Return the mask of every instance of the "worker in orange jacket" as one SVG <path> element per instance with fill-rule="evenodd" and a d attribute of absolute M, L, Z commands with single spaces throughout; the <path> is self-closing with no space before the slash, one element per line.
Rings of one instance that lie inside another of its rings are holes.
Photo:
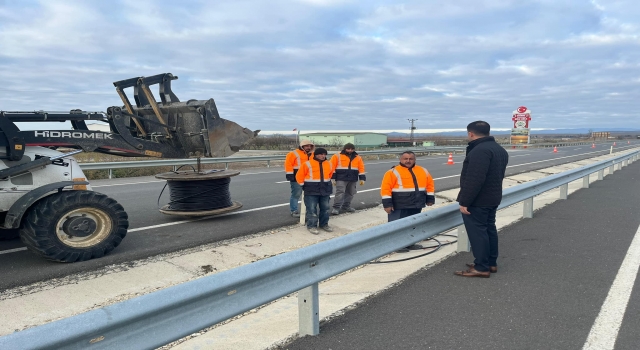
<path fill-rule="evenodd" d="M 324 148 L 317 148 L 314 152 L 313 158 L 301 164 L 300 168 L 296 175 L 297 183 L 303 188 L 304 194 L 304 202 L 306 209 L 306 221 L 307 229 L 313 234 L 319 234 L 318 226 L 325 231 L 332 232 L 332 228 L 328 225 L 329 217 L 330 199 L 333 189 L 330 180 L 333 174 L 333 170 L 329 161 L 326 160 L 327 152 Z"/>
<path fill-rule="evenodd" d="M 393 167 L 385 173 L 382 181 L 381 188 L 382 203 L 385 211 L 387 212 L 389 222 L 420 213 L 424 205 L 431 206 L 435 203 L 435 188 L 433 179 L 427 169 L 415 164 L 416 160 L 415 154 L 410 151 L 406 151 L 401 154 L 400 164 Z M 424 248 L 418 244 L 414 244 L 401 249 L 396 252 L 405 252 Z"/>
<path fill-rule="evenodd" d="M 355 151 L 355 146 L 351 143 L 347 143 L 339 154 L 334 154 L 331 159 L 331 164 L 335 171 L 332 178 L 332 182 L 336 188 L 333 207 L 331 211 L 331 215 L 338 215 L 341 208 L 348 212 L 355 212 L 356 210 L 351 207 L 351 202 L 354 196 L 357 192 L 356 185 L 359 182 L 362 187 L 365 183 L 366 179 L 364 163 L 361 157 Z"/>
<path fill-rule="evenodd" d="M 284 166 L 286 174 L 286 178 L 290 183 L 291 190 L 290 203 L 290 208 L 291 216 L 295 217 L 299 217 L 298 201 L 299 201 L 303 190 L 296 180 L 296 176 L 301 164 L 311 159 L 315 147 L 312 141 L 306 139 L 301 141 L 298 148 L 288 153 L 286 157 Z"/>

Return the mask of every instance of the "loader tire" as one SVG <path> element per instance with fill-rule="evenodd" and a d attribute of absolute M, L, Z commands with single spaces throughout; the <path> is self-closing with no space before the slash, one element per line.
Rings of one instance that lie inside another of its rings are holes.
<path fill-rule="evenodd" d="M 108 253 L 118 246 L 127 233 L 128 225 L 128 216 L 123 207 L 113 199 L 103 194 L 90 191 L 78 191 L 74 190 L 55 193 L 36 202 L 28 211 L 23 219 L 19 237 L 28 249 L 47 259 L 60 262 L 72 262 L 83 261 L 101 257 Z"/>

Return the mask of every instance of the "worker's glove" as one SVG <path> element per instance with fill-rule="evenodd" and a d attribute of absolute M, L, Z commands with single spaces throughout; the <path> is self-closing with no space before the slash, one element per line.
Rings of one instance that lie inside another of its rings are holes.
<path fill-rule="evenodd" d="M 336 186 L 336 180 L 335 179 L 331 179 L 332 185 L 335 186 Z"/>
<path fill-rule="evenodd" d="M 435 204 L 435 196 L 433 195 L 427 195 L 426 198 L 426 204 L 427 206 L 431 206 Z"/>
<path fill-rule="evenodd" d="M 364 186 L 365 182 L 364 180 L 360 180 L 359 184 L 361 185 L 359 186 Z"/>

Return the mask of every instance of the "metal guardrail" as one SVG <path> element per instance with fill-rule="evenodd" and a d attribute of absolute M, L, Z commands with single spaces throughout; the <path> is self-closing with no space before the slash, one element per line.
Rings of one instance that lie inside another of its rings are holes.
<path fill-rule="evenodd" d="M 117 348 L 150 349 L 159 347 L 297 291 L 299 296 L 300 334 L 319 334 L 318 295 L 318 283 L 326 279 L 371 261 L 399 249 L 462 225 L 458 204 L 452 204 L 402 219 L 353 233 L 185 283 L 75 316 L 0 337 L 0 349 L 112 349 Z M 503 193 L 501 208 L 525 201 L 523 216 L 531 217 L 533 213 L 533 197 L 560 186 L 560 198 L 566 198 L 568 183 L 583 178 L 583 187 L 588 187 L 588 176 L 598 171 L 598 179 L 603 178 L 606 167 L 611 172 L 638 159 L 640 151 L 636 150 L 613 158 L 506 189 Z"/>
<path fill-rule="evenodd" d="M 83 170 L 109 170 L 109 178 L 112 178 L 112 169 L 172 166 L 175 168 L 182 165 L 197 165 L 197 160 L 193 158 L 188 159 L 171 159 L 130 161 L 116 162 L 78 163 Z M 270 167 L 270 161 L 282 161 L 286 159 L 286 154 L 281 155 L 238 157 L 210 158 L 201 158 L 201 164 L 219 164 L 224 163 L 227 169 L 229 163 L 246 162 L 267 162 L 267 167 Z M 368 155 L 379 156 L 385 154 L 398 154 L 406 150 L 410 150 L 419 154 L 425 154 L 447 152 L 455 153 L 459 151 L 464 151 L 466 147 L 425 147 L 421 148 L 407 148 L 367 151 L 357 152 L 361 155 Z"/>
<path fill-rule="evenodd" d="M 173 159 L 151 160 L 113 162 L 79 163 L 82 170 L 109 170 L 109 179 L 111 179 L 113 169 L 173 166 L 175 170 L 178 166 L 187 165 L 197 165 L 197 160 L 192 158 L 190 159 Z M 420 154 L 426 154 L 447 152 L 456 153 L 459 151 L 464 152 L 467 146 L 455 146 L 453 147 L 428 147 L 406 148 L 365 151 L 357 152 L 361 155 L 375 155 L 379 156 L 385 154 L 398 154 L 406 150 L 410 150 Z M 238 157 L 210 158 L 201 158 L 201 164 L 225 164 L 225 168 L 228 168 L 229 163 L 250 162 L 267 162 L 267 167 L 270 167 L 270 161 L 281 161 L 286 158 L 286 154 L 281 155 Z M 576 145 L 585 145 L 592 144 L 592 142 L 577 142 L 573 143 L 557 143 L 553 144 L 549 143 L 529 144 L 526 145 L 522 144 L 503 144 L 502 146 L 506 148 L 527 147 L 533 148 L 542 147 L 567 146 Z"/>

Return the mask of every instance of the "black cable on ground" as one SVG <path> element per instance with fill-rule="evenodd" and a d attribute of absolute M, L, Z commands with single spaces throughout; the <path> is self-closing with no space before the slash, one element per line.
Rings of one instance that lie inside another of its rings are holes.
<path fill-rule="evenodd" d="M 443 243 L 445 244 L 442 243 L 438 240 L 432 237 L 428 239 L 433 240 L 437 242 L 439 244 L 436 246 L 424 247 L 422 248 L 423 250 L 428 249 L 434 249 L 434 250 L 418 255 L 402 259 L 383 261 L 373 261 L 368 264 L 375 264 L 390 263 L 401 262 L 410 260 L 426 256 L 427 255 L 432 254 L 436 252 L 442 248 L 444 246 L 452 244 L 457 242 L 457 240 L 451 242 Z M 457 237 L 452 235 L 441 234 L 441 236 L 446 236 Z"/>

